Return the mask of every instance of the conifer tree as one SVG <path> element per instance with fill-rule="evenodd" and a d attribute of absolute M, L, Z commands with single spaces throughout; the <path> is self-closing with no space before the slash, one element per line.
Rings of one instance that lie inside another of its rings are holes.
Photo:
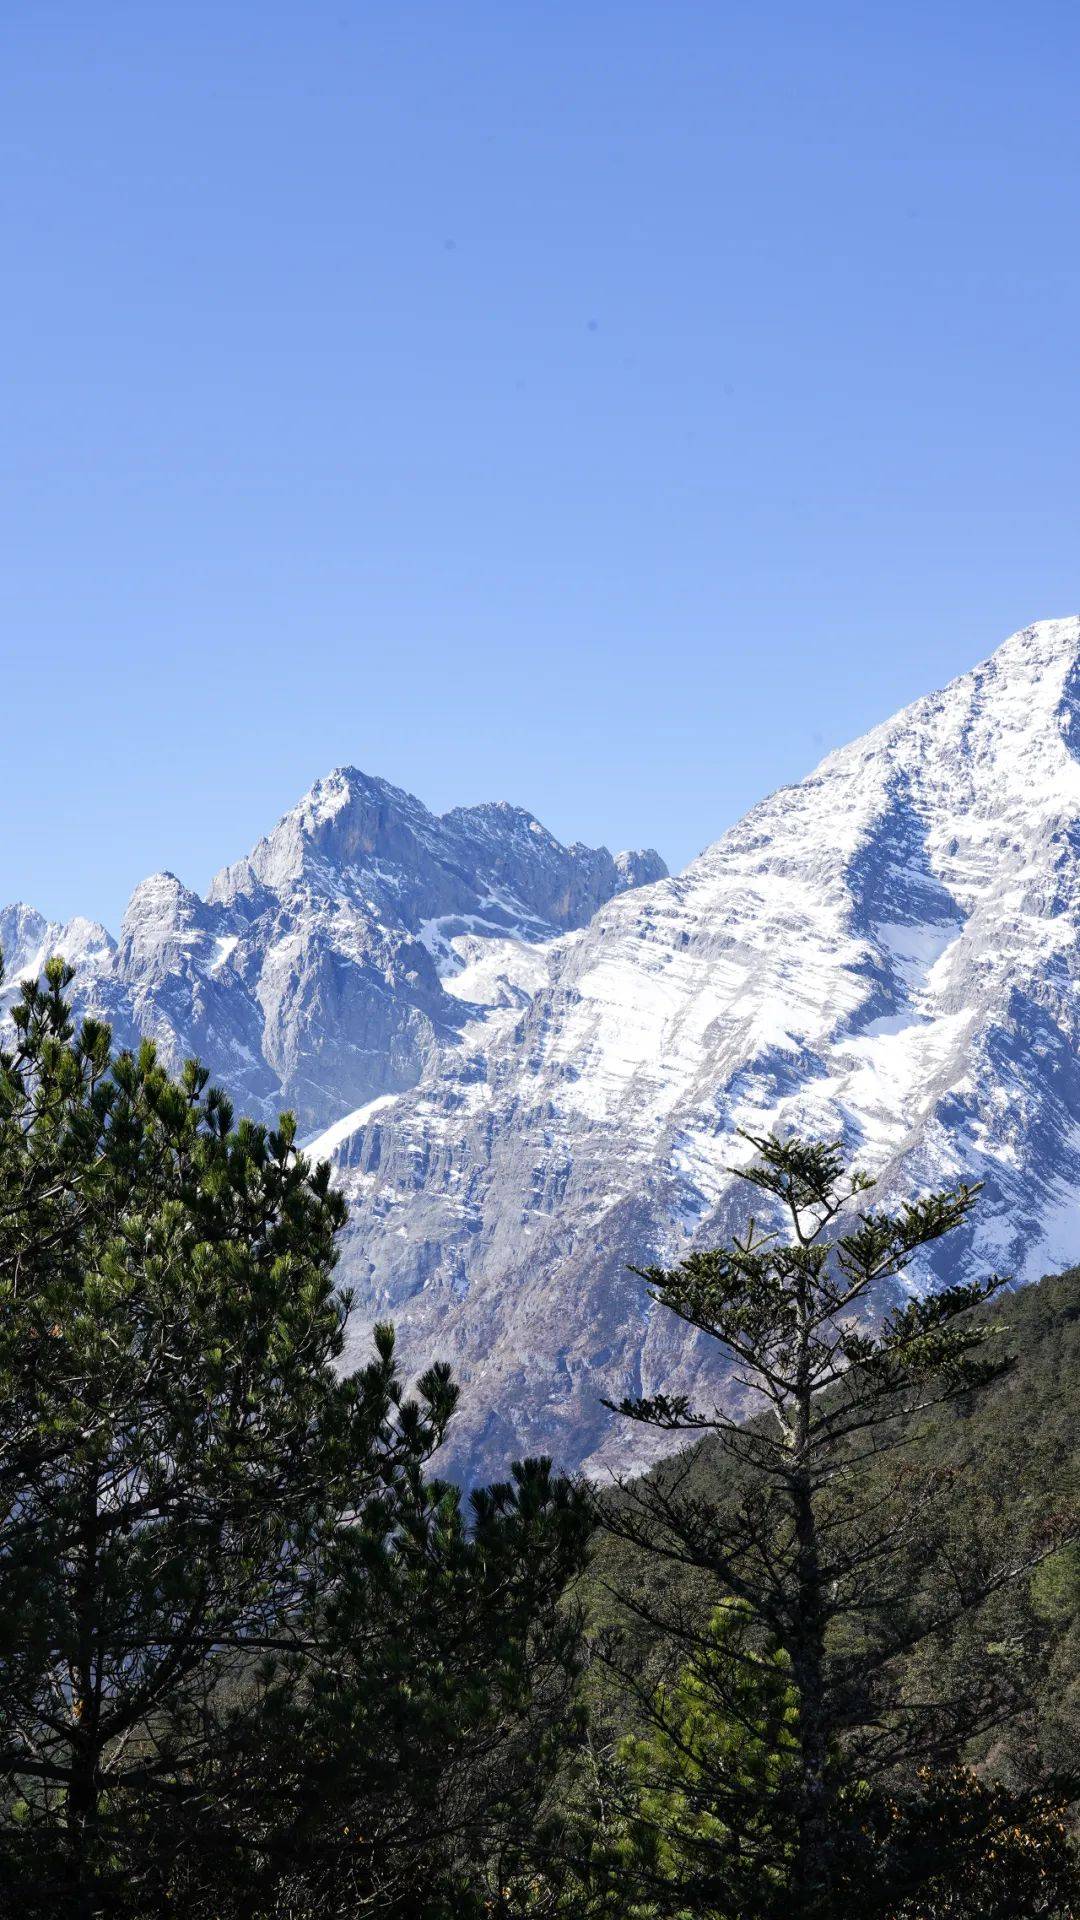
<path fill-rule="evenodd" d="M 603 1804 L 594 1793 L 585 1851 L 596 1896 L 595 1912 L 613 1920 L 655 1920 L 688 1913 L 691 1899 L 698 1914 L 727 1913 L 738 1883 L 753 1893 L 762 1914 L 767 1913 L 783 1872 L 787 1819 L 783 1812 L 794 1769 L 796 1698 L 784 1657 L 747 1659 L 749 1614 L 740 1602 L 728 1600 L 716 1609 L 707 1631 L 671 1682 L 657 1688 L 636 1730 L 622 1739 L 604 1765 L 607 1789 L 606 1822 L 596 1820 Z M 731 1827 L 733 1804 L 739 1808 L 739 1829 Z M 717 1796 L 714 1783 L 722 1778 L 729 1791 Z"/>
<path fill-rule="evenodd" d="M 296 1149 L 291 1115 L 275 1131 L 240 1120 L 195 1062 L 171 1079 L 149 1045 L 114 1056 L 107 1028 L 87 1020 L 76 1034 L 64 996 L 72 972 L 54 959 L 42 984 L 24 983 L 14 1011 L 14 1043 L 0 1055 L 0 1793 L 0 1909 L 53 1915 L 282 1914 L 288 1850 L 300 1901 L 343 1860 L 329 1834 L 361 1815 L 367 1912 L 436 1911 L 435 1891 L 453 1879 L 470 1889 L 488 1865 L 482 1850 L 513 1798 L 479 1766 L 485 1749 L 524 1747 L 542 1689 L 529 1661 L 547 1661 L 543 1682 L 560 1702 L 573 1669 L 575 1620 L 558 1605 L 588 1532 L 581 1500 L 539 1463 L 520 1468 L 515 1485 L 478 1496 L 474 1535 L 465 1529 L 454 1492 L 425 1478 L 457 1393 L 444 1366 L 431 1367 L 408 1397 L 397 1374 L 392 1330 L 377 1328 L 373 1360 L 353 1375 L 339 1370 L 348 1300 L 333 1283 L 343 1200 Z M 453 1786 L 466 1840 L 452 1858 L 439 1825 Z M 460 1613 L 468 1642 L 432 1639 Z"/>
<path fill-rule="evenodd" d="M 247 1860 L 260 1859 L 273 1915 L 379 1913 L 405 1920 L 454 1920 L 533 1913 L 531 1892 L 546 1875 L 545 1804 L 560 1764 L 577 1739 L 581 1713 L 574 1693 L 582 1656 L 580 1616 L 566 1589 L 580 1566 L 591 1522 L 585 1495 L 539 1460 L 516 1464 L 507 1482 L 475 1492 L 465 1509 L 456 1488 L 418 1477 L 410 1502 L 399 1502 L 387 1534 L 388 1509 L 338 1536 L 327 1581 L 328 1599 L 303 1660 L 287 1662 L 276 1702 L 271 1691 L 256 1739 L 242 1742 L 260 1758 L 245 1782 L 244 1820 L 260 1838 Z M 239 1890 L 238 1915 L 250 1914 L 251 1875 Z"/>
<path fill-rule="evenodd" d="M 882 1912 L 946 1869 L 946 1836 L 917 1812 L 918 1794 L 958 1758 L 966 1741 L 1016 1707 L 1006 1662 L 989 1662 L 946 1696 L 933 1687 L 933 1648 L 990 1595 L 1025 1575 L 1076 1529 L 1070 1515 L 1039 1522 L 996 1557 L 964 1528 L 962 1479 L 903 1453 L 929 1409 L 973 1394 L 1011 1365 L 991 1316 L 975 1311 L 1004 1284 L 992 1277 L 917 1297 L 896 1287 L 916 1254 L 965 1221 L 977 1191 L 964 1185 L 879 1212 L 866 1203 L 872 1181 L 846 1169 L 841 1145 L 750 1136 L 757 1158 L 738 1174 L 762 1198 L 767 1216 L 715 1251 L 693 1252 L 675 1268 L 642 1271 L 654 1300 L 718 1343 L 757 1416 L 744 1420 L 661 1393 L 622 1401 L 619 1412 L 660 1431 L 710 1437 L 710 1474 L 696 1448 L 631 1485 L 600 1510 L 608 1531 L 681 1573 L 671 1599 L 625 1594 L 624 1604 L 648 1629 L 665 1634 L 708 1674 L 716 1712 L 735 1726 L 745 1722 L 747 1675 L 762 1689 L 782 1660 L 794 1694 L 793 1765 L 764 1780 L 734 1766 L 695 1764 L 695 1792 L 717 1821 L 712 1838 L 700 1832 L 700 1884 L 710 1888 L 710 1904 L 685 1903 L 694 1912 L 797 1912 L 817 1920 L 851 1911 Z M 711 1655 L 711 1626 L 687 1584 L 705 1581 L 736 1601 L 753 1631 L 720 1664 Z M 889 1823 L 889 1873 L 883 1874 L 882 1837 L 871 1812 L 899 1783 L 909 1795 L 903 1819 Z M 682 1737 L 668 1701 L 638 1691 L 638 1710 L 668 1745 Z M 728 1876 L 728 1904 L 715 1895 Z"/>

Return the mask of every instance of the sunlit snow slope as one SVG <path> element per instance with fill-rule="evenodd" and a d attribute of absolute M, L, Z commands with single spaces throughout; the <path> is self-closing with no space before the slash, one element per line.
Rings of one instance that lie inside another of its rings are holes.
<path fill-rule="evenodd" d="M 633 1439 L 602 1411 L 600 1396 L 645 1388 L 720 1388 L 698 1343 L 647 1304 L 624 1266 L 710 1242 L 741 1214 L 743 1195 L 727 1170 L 743 1151 L 736 1127 L 843 1134 L 886 1196 L 963 1176 L 986 1182 L 973 1234 L 940 1254 L 936 1274 L 988 1263 L 1027 1277 L 1080 1257 L 1080 622 L 1047 622 L 1014 636 L 986 663 L 825 760 L 807 780 L 770 796 L 680 875 L 611 899 L 584 928 L 531 955 L 532 977 L 438 1052 L 415 1088 L 334 1132 L 333 1158 L 353 1211 L 344 1268 L 358 1295 L 353 1334 L 359 1349 L 372 1318 L 393 1314 L 410 1358 L 450 1357 L 466 1386 L 452 1463 L 473 1470 L 499 1469 L 513 1452 L 544 1449 L 593 1468 L 630 1457 Z"/>

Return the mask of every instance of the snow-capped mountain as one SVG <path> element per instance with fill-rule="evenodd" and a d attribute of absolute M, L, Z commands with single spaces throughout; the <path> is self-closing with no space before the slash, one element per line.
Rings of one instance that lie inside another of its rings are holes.
<path fill-rule="evenodd" d="M 642 1437 L 604 1413 L 600 1397 L 656 1389 L 723 1392 L 704 1344 L 649 1304 L 628 1267 L 712 1242 L 743 1217 L 744 1192 L 729 1170 L 745 1152 L 737 1127 L 843 1134 L 885 1199 L 962 1177 L 986 1183 L 971 1231 L 939 1249 L 927 1279 L 990 1266 L 1027 1278 L 1080 1258 L 1080 620 L 1046 622 L 1013 636 L 987 662 L 826 759 L 805 781 L 770 796 L 675 878 L 657 857 L 560 847 L 531 816 L 500 805 L 434 816 L 406 794 L 347 769 L 320 783 L 245 860 L 221 872 L 204 901 L 164 874 L 136 890 L 117 941 L 87 921 L 57 930 L 23 907 L 0 914 L 9 983 L 59 946 L 79 964 L 79 999 L 110 1017 L 121 1040 L 149 1031 L 172 1061 L 196 1051 L 248 1112 L 294 1105 L 351 1202 L 342 1274 L 357 1296 L 350 1341 L 359 1357 L 373 1319 L 393 1316 L 407 1362 L 448 1357 L 464 1387 L 449 1468 L 487 1475 L 523 1451 L 551 1450 L 563 1464 L 633 1464 Z"/>
<path fill-rule="evenodd" d="M 621 853 L 561 844 L 526 811 L 499 802 L 433 816 L 418 800 L 383 781 L 344 767 L 318 783 L 245 860 L 221 870 L 203 900 L 169 873 L 157 873 L 135 889 L 115 942 L 104 928 L 79 919 L 62 928 L 22 905 L 0 911 L 8 1000 L 20 977 L 39 970 L 50 952 L 61 951 L 76 964 L 75 1003 L 108 1019 L 122 1045 L 150 1034 L 172 1068 L 196 1053 L 245 1112 L 270 1119 L 289 1106 L 309 1133 L 372 1099 L 410 1087 L 439 1048 L 453 1042 L 467 1015 L 455 981 L 484 952 L 482 992 L 493 1000 L 525 996 L 516 979 L 529 980 L 533 948 L 583 924 L 611 895 L 667 873 L 655 851 Z"/>
<path fill-rule="evenodd" d="M 545 976 L 524 1007 L 477 1018 L 411 1092 L 338 1130 L 329 1144 L 351 1209 L 346 1269 L 358 1295 L 357 1344 L 374 1316 L 393 1315 L 410 1356 L 446 1355 L 465 1384 L 455 1457 L 477 1470 L 495 1469 L 512 1453 L 542 1447 L 592 1468 L 631 1457 L 635 1436 L 602 1412 L 600 1396 L 657 1389 L 718 1391 L 703 1344 L 649 1304 L 627 1267 L 712 1242 L 744 1214 L 745 1192 L 728 1170 L 745 1152 L 736 1127 L 843 1134 L 886 1198 L 960 1177 L 986 1182 L 972 1232 L 938 1251 L 937 1276 L 978 1263 L 1030 1277 L 1080 1256 L 1080 621 L 1048 622 L 1015 635 L 986 663 L 825 760 L 809 778 L 766 799 L 679 875 L 610 900 L 585 927 L 545 949 Z"/>

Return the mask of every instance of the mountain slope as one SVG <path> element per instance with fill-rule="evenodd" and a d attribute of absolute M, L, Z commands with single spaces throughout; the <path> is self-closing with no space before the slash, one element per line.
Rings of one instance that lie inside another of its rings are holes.
<path fill-rule="evenodd" d="M 481 1472 L 538 1446 L 594 1468 L 628 1457 L 626 1432 L 613 1433 L 599 1396 L 655 1388 L 717 1390 L 699 1343 L 650 1310 L 625 1262 L 669 1257 L 726 1232 L 743 1210 L 730 1167 L 745 1151 L 737 1126 L 842 1134 L 888 1195 L 963 1176 L 986 1181 L 973 1232 L 940 1255 L 935 1276 L 983 1261 L 1029 1277 L 1080 1255 L 1080 867 L 1080 622 L 1049 622 L 1014 636 L 986 663 L 829 758 L 805 781 L 768 798 L 680 875 L 609 901 L 585 928 L 548 948 L 544 981 L 521 1011 L 472 1022 L 410 1093 L 336 1132 L 331 1150 L 352 1210 L 345 1270 L 357 1292 L 356 1343 L 374 1316 L 393 1313 L 410 1357 L 446 1354 L 466 1382 L 456 1461 Z"/>

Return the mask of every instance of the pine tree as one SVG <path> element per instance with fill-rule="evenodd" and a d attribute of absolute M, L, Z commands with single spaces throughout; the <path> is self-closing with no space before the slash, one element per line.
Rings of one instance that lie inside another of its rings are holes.
<path fill-rule="evenodd" d="M 904 1852 L 903 1833 L 933 1830 L 914 1815 L 892 1826 L 893 1896 L 883 1894 L 881 1839 L 870 1813 L 876 1797 L 905 1782 L 913 1804 L 970 1739 L 1017 1705 L 1005 1662 L 966 1674 L 950 1698 L 932 1689 L 932 1652 L 975 1607 L 1029 1571 L 1076 1529 L 1072 1517 L 1057 1515 L 995 1558 L 977 1538 L 966 1537 L 956 1471 L 921 1470 L 902 1451 L 918 1431 L 920 1414 L 976 1393 L 1010 1365 L 993 1319 L 976 1311 L 1003 1283 L 995 1277 L 899 1301 L 896 1285 L 918 1251 L 955 1228 L 968 1216 L 976 1190 L 963 1186 L 874 1212 L 865 1204 L 871 1181 L 845 1169 L 841 1146 L 750 1136 L 757 1157 L 739 1176 L 764 1197 L 768 1225 L 753 1220 L 726 1248 L 692 1253 L 675 1268 L 643 1270 L 653 1299 L 716 1342 L 730 1361 L 734 1380 L 758 1403 L 757 1417 L 742 1421 L 664 1393 L 622 1401 L 624 1416 L 666 1432 L 708 1436 L 724 1464 L 724 1482 L 703 1478 L 697 1449 L 623 1489 L 601 1508 L 603 1524 L 614 1535 L 737 1601 L 752 1629 L 733 1664 L 711 1668 L 715 1711 L 736 1725 L 747 1671 L 761 1684 L 779 1657 L 788 1671 L 796 1702 L 793 1765 L 771 1786 L 716 1765 L 701 1788 L 718 1817 L 708 1870 L 701 1873 L 713 1888 L 728 1874 L 731 1912 L 744 1910 L 746 1856 L 726 1836 L 767 1835 L 775 1854 L 753 1910 L 811 1916 L 886 1911 L 908 1875 L 931 1880 L 944 1861 L 930 1846 Z M 672 1602 L 624 1595 L 626 1608 L 700 1661 L 709 1658 L 710 1628 L 678 1594 Z M 639 1690 L 639 1711 L 656 1724 L 658 1706 Z"/>
<path fill-rule="evenodd" d="M 526 1891 L 545 1873 L 545 1806 L 560 1764 L 577 1739 L 581 1714 L 574 1694 L 582 1653 L 581 1618 L 566 1590 L 581 1563 L 591 1523 L 585 1495 L 540 1460 L 516 1464 L 508 1481 L 474 1493 L 466 1511 L 456 1488 L 418 1477 L 411 1502 L 338 1536 L 327 1583 L 328 1600 L 301 1668 L 302 1688 L 286 1670 L 280 1700 L 270 1699 L 257 1739 L 243 1743 L 260 1757 L 246 1784 L 246 1817 L 261 1833 L 260 1857 L 275 1898 L 270 1911 L 349 1916 L 372 1912 L 412 1920 L 455 1920 L 532 1912 Z M 250 1882 L 237 1911 L 250 1912 Z"/>
<path fill-rule="evenodd" d="M 376 1329 L 373 1360 L 353 1375 L 339 1370 L 349 1298 L 334 1287 L 335 1241 L 345 1213 L 325 1165 L 312 1168 L 296 1148 L 291 1115 L 274 1131 L 240 1120 L 194 1062 L 173 1080 L 149 1046 L 113 1056 L 107 1028 L 87 1020 L 76 1035 L 64 997 L 71 969 L 50 961 L 44 984 L 25 983 L 14 1011 L 15 1042 L 0 1056 L 0 1780 L 0 1905 L 23 1914 L 282 1913 L 286 1857 L 301 1900 L 343 1860 L 321 1810 L 361 1817 L 369 1912 L 435 1911 L 438 1887 L 480 1883 L 492 1834 L 508 1832 L 520 1805 L 480 1765 L 485 1755 L 526 1751 L 545 1685 L 561 1715 L 578 1629 L 560 1600 L 589 1530 L 581 1499 L 540 1464 L 522 1466 L 514 1486 L 477 1496 L 475 1530 L 465 1528 L 455 1492 L 425 1478 L 456 1401 L 447 1368 L 436 1365 L 405 1395 L 389 1327 Z M 454 1789 L 468 1835 L 453 1856 L 439 1825 Z M 532 1743 L 542 1787 L 543 1745 Z"/>

